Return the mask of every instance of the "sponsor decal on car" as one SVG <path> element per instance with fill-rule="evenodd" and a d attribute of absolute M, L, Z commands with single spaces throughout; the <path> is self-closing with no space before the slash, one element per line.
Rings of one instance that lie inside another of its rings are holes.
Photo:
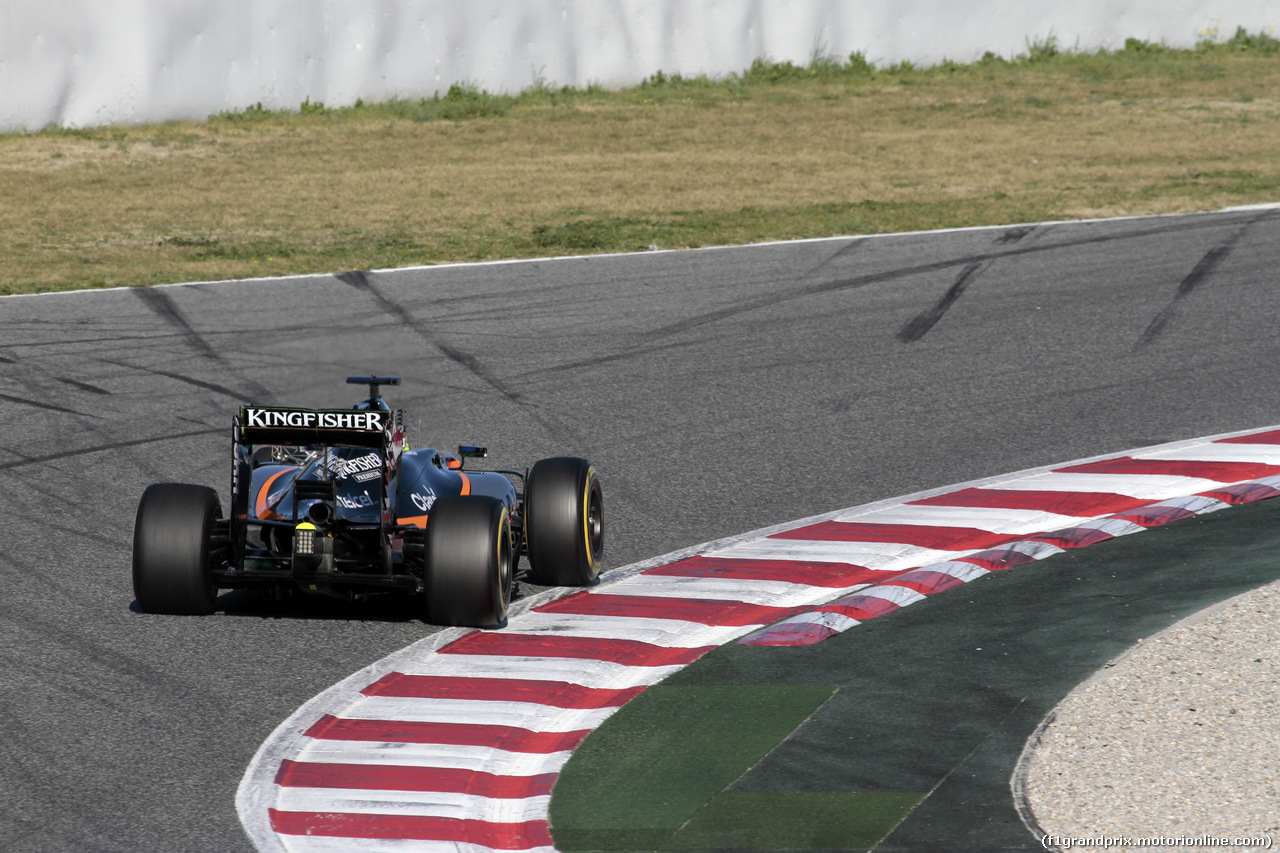
<path fill-rule="evenodd" d="M 350 458 L 345 458 L 338 452 L 331 449 L 327 453 L 324 464 L 325 469 L 332 477 L 340 479 L 353 479 L 359 482 L 365 482 L 377 478 L 382 470 L 382 458 L 379 453 L 373 452 Z"/>
<path fill-rule="evenodd" d="M 336 497 L 337 503 L 342 507 L 346 509 L 360 509 L 375 506 L 375 501 L 366 493 L 361 495 L 349 496 L 338 494 Z"/>
<path fill-rule="evenodd" d="M 429 512 L 437 497 L 432 489 L 428 489 L 423 493 L 415 493 L 411 495 L 411 499 L 414 505 L 421 511 L 425 513 Z"/>
<path fill-rule="evenodd" d="M 352 477 L 360 482 L 377 477 L 381 469 L 382 462 L 380 454 L 372 452 L 367 454 L 342 461 L 336 466 L 338 476 L 343 478 Z"/>
<path fill-rule="evenodd" d="M 249 428 L 294 428 L 351 430 L 365 432 L 383 432 L 386 427 L 385 420 L 387 413 L 378 411 L 305 411 L 269 409 L 245 407 L 245 426 Z"/>

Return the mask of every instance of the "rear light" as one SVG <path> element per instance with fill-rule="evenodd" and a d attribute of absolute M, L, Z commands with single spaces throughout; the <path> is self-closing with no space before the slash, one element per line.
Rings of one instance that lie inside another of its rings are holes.
<path fill-rule="evenodd" d="M 315 525 L 304 521 L 295 528 L 294 543 L 294 554 L 300 556 L 313 556 L 316 552 L 315 544 L 316 532 Z"/>

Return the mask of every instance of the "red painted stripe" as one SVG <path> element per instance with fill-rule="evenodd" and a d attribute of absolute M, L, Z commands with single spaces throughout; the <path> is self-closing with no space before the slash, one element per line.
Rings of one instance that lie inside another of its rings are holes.
<path fill-rule="evenodd" d="M 1004 570 L 1035 561 L 1037 558 L 1015 549 L 994 549 L 962 557 L 955 558 L 960 562 L 967 562 L 992 571 Z"/>
<path fill-rule="evenodd" d="M 866 596 L 851 596 L 813 609 L 820 612 L 834 612 L 858 620 L 869 620 L 901 608 L 901 605 L 882 598 Z"/>
<path fill-rule="evenodd" d="M 300 762 L 286 759 L 282 761 L 274 782 L 282 787 L 329 788 L 458 793 L 496 799 L 513 799 L 549 795 L 557 774 L 548 773 L 531 776 L 502 776 L 468 769 L 389 765 L 373 765 Z"/>
<path fill-rule="evenodd" d="M 1272 431 L 1225 439 L 1214 443 L 1247 444 L 1280 444 L 1280 430 L 1274 430 Z"/>
<path fill-rule="evenodd" d="M 776 581 L 831 588 L 844 588 L 883 579 L 883 572 L 848 563 L 798 560 L 740 559 L 695 556 L 643 571 L 643 575 L 686 577 L 700 577 L 763 581 Z"/>
<path fill-rule="evenodd" d="M 975 529 L 924 525 L 826 521 L 812 525 L 772 535 L 771 539 L 854 542 L 898 543 L 940 550 L 965 550 L 971 548 L 987 548 L 1016 539 L 1016 536 Z"/>
<path fill-rule="evenodd" d="M 1046 542 L 1061 548 L 1066 549 L 1085 547 L 1114 538 L 1116 535 L 1097 528 L 1083 527 L 1065 529 L 1025 537 L 1030 540 Z"/>
<path fill-rule="evenodd" d="M 768 606 L 729 600 L 695 599 L 631 595 L 618 595 L 583 591 L 576 593 L 535 608 L 537 612 L 661 619 L 677 619 L 713 626 L 741 626 L 770 623 L 802 611 L 805 608 Z"/>
<path fill-rule="evenodd" d="M 364 695 L 412 698 L 442 698 L 533 703 L 566 709 L 595 709 L 621 706 L 644 690 L 644 686 L 619 689 L 591 688 L 567 682 L 483 677 L 414 675 L 391 672 L 362 690 Z"/>
<path fill-rule="evenodd" d="M 1280 490 L 1272 486 L 1259 483 L 1243 483 L 1236 485 L 1199 493 L 1204 496 L 1214 498 L 1230 504 L 1241 504 L 1275 497 L 1280 494 Z"/>
<path fill-rule="evenodd" d="M 1043 511 L 1066 515 L 1082 517 L 1109 515 L 1149 503 L 1150 500 L 1109 493 L 1095 493 L 1041 490 L 1014 490 L 971 488 L 947 494 L 909 502 L 912 505 L 986 507 Z"/>
<path fill-rule="evenodd" d="M 753 646 L 796 646 L 816 644 L 835 635 L 840 632 L 827 626 L 813 623 L 799 623 L 797 624 L 783 624 L 769 628 L 744 640 L 740 640 L 738 644 Z"/>
<path fill-rule="evenodd" d="M 588 735 L 590 730 L 563 732 L 536 732 L 516 727 L 487 724 L 455 724 L 434 722 L 345 719 L 326 714 L 304 734 L 315 739 L 407 743 L 422 743 L 485 746 L 509 751 L 541 754 L 572 750 Z"/>
<path fill-rule="evenodd" d="M 552 845 L 547 820 L 518 823 L 492 823 L 479 820 L 424 816 L 296 812 L 269 809 L 271 825 L 276 832 L 287 835 L 377 839 L 402 839 L 467 843 L 503 850 L 519 850 Z"/>
<path fill-rule="evenodd" d="M 499 632 L 478 631 L 466 635 L 441 648 L 438 653 L 454 654 L 501 655 L 586 659 L 599 660 L 637 666 L 655 666 L 682 665 L 691 663 L 716 648 L 712 646 L 690 648 L 670 648 L 633 640 Z"/>
<path fill-rule="evenodd" d="M 1229 461 L 1207 461 L 1152 459 L 1136 459 L 1129 456 L 1056 469 L 1055 473 L 1096 473 L 1179 476 L 1199 478 L 1228 483 L 1260 478 L 1280 473 L 1280 466 L 1251 462 Z"/>
<path fill-rule="evenodd" d="M 946 590 L 964 583 L 961 579 L 946 573 L 922 569 L 909 572 L 899 576 L 892 581 L 894 585 L 906 587 L 923 594 L 932 594 Z"/>

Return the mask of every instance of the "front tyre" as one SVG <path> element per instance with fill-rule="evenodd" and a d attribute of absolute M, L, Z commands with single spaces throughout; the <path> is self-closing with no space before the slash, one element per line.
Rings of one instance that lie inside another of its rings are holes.
<path fill-rule="evenodd" d="M 587 460 L 574 457 L 557 457 L 538 461 L 528 475 L 524 501 L 524 513 L 527 549 L 533 578 L 538 584 L 558 586 L 583 586 L 591 584 L 598 577 L 603 557 L 603 512 L 601 487 L 594 469 Z"/>
<path fill-rule="evenodd" d="M 505 622 L 514 584 L 514 562 L 510 517 L 506 505 L 499 499 L 480 496 L 439 497 L 432 506 L 426 532 L 425 584 L 427 620 L 435 624 L 483 628 L 499 626 Z"/>
<path fill-rule="evenodd" d="M 133 541 L 133 587 L 139 607 L 147 613 L 183 615 L 201 615 L 213 612 L 217 591 L 212 579 L 211 542 L 216 522 L 221 518 L 221 507 L 216 492 L 209 487 L 172 483 L 160 483 L 148 487 L 141 498 L 136 516 Z"/>

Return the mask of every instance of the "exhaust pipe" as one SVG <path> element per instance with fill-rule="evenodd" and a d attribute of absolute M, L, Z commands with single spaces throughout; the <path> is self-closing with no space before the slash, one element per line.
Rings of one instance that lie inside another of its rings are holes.
<path fill-rule="evenodd" d="M 306 515 L 307 519 L 318 527 L 325 527 L 332 521 L 334 513 L 331 505 L 322 501 L 313 504 L 308 510 Z"/>

